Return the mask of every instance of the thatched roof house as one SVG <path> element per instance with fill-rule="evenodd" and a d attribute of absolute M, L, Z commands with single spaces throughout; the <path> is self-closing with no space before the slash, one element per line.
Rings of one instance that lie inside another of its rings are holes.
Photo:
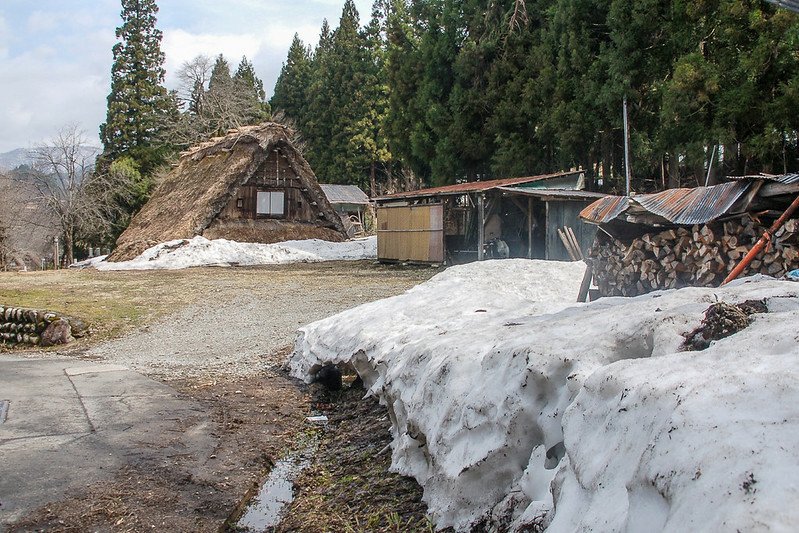
<path fill-rule="evenodd" d="M 187 239 L 201 234 L 209 239 L 225 238 L 242 242 L 272 243 L 292 239 L 318 238 L 333 241 L 345 240 L 345 231 L 339 217 L 328 201 L 308 163 L 290 141 L 291 130 L 274 122 L 232 130 L 225 136 L 212 139 L 183 153 L 179 165 L 169 173 L 117 241 L 117 246 L 109 260 L 120 261 L 131 259 L 153 245 L 175 239 Z"/>

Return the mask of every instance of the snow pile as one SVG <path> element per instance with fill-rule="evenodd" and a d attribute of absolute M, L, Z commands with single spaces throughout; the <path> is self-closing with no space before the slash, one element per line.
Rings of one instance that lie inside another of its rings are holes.
<path fill-rule="evenodd" d="M 160 244 L 150 248 L 137 257 L 129 261 L 117 262 L 98 261 L 90 265 L 102 271 L 121 270 L 177 269 L 202 266 L 241 266 L 346 260 L 356 260 L 376 258 L 376 237 L 370 237 L 338 243 L 316 239 L 289 241 L 272 244 L 244 243 L 222 239 L 208 240 L 200 235 L 189 240 L 175 240 Z"/>
<path fill-rule="evenodd" d="M 438 527 L 512 530 L 549 525 L 549 531 L 598 530 L 602 531 L 780 529 L 798 521 L 799 467 L 792 454 L 799 441 L 799 343 L 794 329 L 799 313 L 798 286 L 789 282 L 751 278 L 722 289 L 687 289 L 651 294 L 632 299 L 608 298 L 589 304 L 574 304 L 584 265 L 507 259 L 452 268 L 404 294 L 360 307 L 301 328 L 290 364 L 294 375 L 307 379 L 326 362 L 352 362 L 368 388 L 386 404 L 394 428 L 392 470 L 415 477 L 425 489 L 425 499 Z M 755 315 L 751 326 L 701 352 L 680 352 L 684 334 L 701 323 L 705 309 L 718 298 L 732 303 L 765 298 L 770 313 Z"/>

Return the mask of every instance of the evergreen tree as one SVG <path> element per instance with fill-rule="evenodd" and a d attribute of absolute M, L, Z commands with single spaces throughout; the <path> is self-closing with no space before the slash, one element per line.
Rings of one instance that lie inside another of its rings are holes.
<path fill-rule="evenodd" d="M 362 141 L 361 135 L 368 118 L 370 104 L 365 93 L 368 65 L 365 35 L 360 31 L 358 13 L 352 0 L 346 0 L 338 27 L 328 41 L 324 26 L 314 62 L 313 80 L 309 105 L 309 119 L 306 133 L 311 149 L 308 154 L 310 162 L 319 176 L 326 181 L 336 183 L 354 183 L 366 188 L 368 172 L 373 159 Z"/>
<path fill-rule="evenodd" d="M 332 47 L 332 34 L 327 20 L 324 19 L 320 32 L 320 37 L 310 63 L 309 84 L 307 88 L 304 116 L 298 119 L 303 135 L 308 143 L 309 149 L 306 155 L 318 176 L 324 180 L 324 174 L 321 173 L 323 164 L 322 160 L 323 154 L 316 150 L 316 147 L 323 146 L 330 138 L 332 134 L 332 125 L 328 115 L 332 105 L 331 84 L 327 76 L 327 66 L 328 56 Z"/>
<path fill-rule="evenodd" d="M 266 100 L 266 95 L 263 84 L 263 81 L 258 78 L 255 73 L 254 68 L 251 62 L 247 60 L 246 56 L 243 56 L 234 75 L 234 79 L 237 79 L 243 82 L 246 86 L 251 88 L 256 98 L 262 102 Z"/>
<path fill-rule="evenodd" d="M 395 159 L 412 172 L 422 175 L 430 170 L 425 160 L 416 157 L 409 134 L 421 113 L 417 106 L 416 95 L 421 74 L 421 65 L 416 61 L 418 41 L 405 0 L 391 0 L 387 21 L 387 34 L 385 75 L 389 89 L 386 127 L 390 146 Z"/>
<path fill-rule="evenodd" d="M 168 113 L 170 101 L 163 83 L 165 72 L 163 68 L 164 56 L 160 48 L 162 33 L 156 27 L 156 16 L 158 9 L 155 0 L 121 0 L 122 8 L 121 16 L 123 24 L 115 30 L 119 42 L 113 46 L 113 58 L 111 91 L 108 97 L 107 121 L 100 127 L 100 135 L 104 148 L 103 159 L 108 163 L 127 154 L 137 161 L 144 174 L 149 173 L 163 159 L 165 147 L 153 144 L 164 124 L 164 115 Z"/>
<path fill-rule="evenodd" d="M 271 116 L 271 108 L 269 104 L 266 100 L 266 93 L 264 89 L 263 82 L 255 73 L 252 63 L 247 60 L 246 56 L 243 56 L 233 77 L 234 84 L 243 92 L 242 96 L 246 102 L 246 106 L 248 110 L 245 120 L 251 124 L 256 124 L 268 120 Z"/>
<path fill-rule="evenodd" d="M 207 90 L 204 97 L 205 110 L 202 116 L 204 124 L 202 134 L 219 135 L 232 128 L 259 123 L 269 119 L 270 115 L 268 104 L 260 98 L 263 93 L 263 83 L 255 74 L 251 64 L 244 57 L 235 75 L 231 75 L 229 64 L 221 53 L 216 59 L 212 69 Z"/>
<path fill-rule="evenodd" d="M 281 72 L 277 80 L 271 102 L 272 109 L 281 110 L 302 129 L 306 121 L 308 102 L 309 87 L 311 82 L 311 59 L 309 51 L 296 33 L 289 49 L 287 60 L 281 68 Z"/>
<path fill-rule="evenodd" d="M 369 185 L 370 195 L 374 196 L 378 195 L 378 173 L 388 178 L 390 171 L 390 162 L 392 157 L 389 148 L 386 124 L 388 109 L 388 99 L 389 89 L 386 77 L 386 41 L 387 19 L 390 8 L 388 0 L 374 0 L 371 21 L 364 31 L 366 54 L 364 66 L 362 109 L 360 119 L 353 124 L 355 130 L 350 143 L 357 152 L 362 152 L 369 161 Z"/>
<path fill-rule="evenodd" d="M 209 91 L 226 89 L 232 83 L 232 78 L 230 70 L 230 66 L 223 54 L 219 54 L 215 60 L 213 67 L 212 67 L 208 90 Z"/>

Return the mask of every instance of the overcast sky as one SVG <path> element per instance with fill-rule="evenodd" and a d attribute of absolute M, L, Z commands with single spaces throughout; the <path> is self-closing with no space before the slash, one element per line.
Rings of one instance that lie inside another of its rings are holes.
<path fill-rule="evenodd" d="M 120 0 L 0 0 L 0 153 L 17 148 L 28 148 L 51 137 L 60 127 L 76 122 L 85 131 L 91 144 L 99 145 L 98 127 L 105 120 L 106 98 L 110 89 L 111 49 L 115 41 L 115 28 L 120 25 Z M 329 19 L 332 28 L 337 26 L 344 0 L 159 0 L 158 28 L 163 31 L 162 49 L 166 55 L 166 87 L 175 88 L 175 73 L 182 63 L 200 54 L 212 55 L 224 54 L 234 69 L 243 54 L 252 61 L 270 96 L 294 33 L 298 33 L 305 44 L 316 44 L 323 18 Z M 363 24 L 368 21 L 372 0 L 355 0 Z"/>

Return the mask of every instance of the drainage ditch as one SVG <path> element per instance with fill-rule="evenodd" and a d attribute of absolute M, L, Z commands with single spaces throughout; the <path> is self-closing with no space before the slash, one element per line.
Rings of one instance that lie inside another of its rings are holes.
<path fill-rule="evenodd" d="M 235 530 L 253 533 L 262 533 L 270 530 L 278 525 L 283 517 L 283 513 L 294 498 L 294 483 L 303 470 L 309 467 L 320 445 L 320 432 L 307 432 L 303 437 L 294 450 L 290 452 L 283 458 L 277 461 L 258 490 L 248 501 L 235 525 Z"/>

